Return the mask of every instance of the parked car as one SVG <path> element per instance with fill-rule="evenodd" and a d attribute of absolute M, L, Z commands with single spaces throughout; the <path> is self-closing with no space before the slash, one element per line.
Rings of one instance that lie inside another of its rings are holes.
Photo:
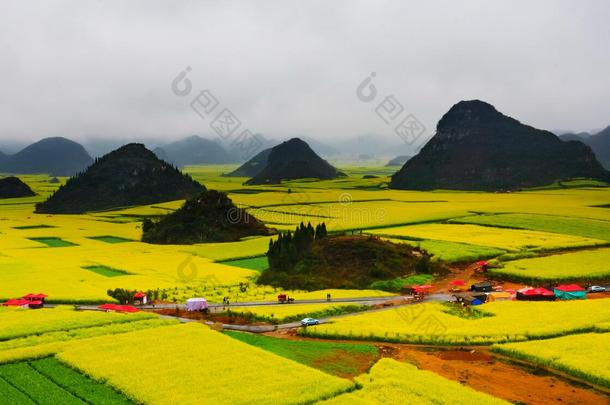
<path fill-rule="evenodd" d="M 591 293 L 598 292 L 604 292 L 608 290 L 606 288 L 602 286 L 594 285 L 589 287 L 589 292 L 593 292 Z"/>
<path fill-rule="evenodd" d="M 317 325 L 320 323 L 319 320 L 312 318 L 303 318 L 305 319 L 301 320 L 301 325 L 304 326 L 308 326 Z"/>

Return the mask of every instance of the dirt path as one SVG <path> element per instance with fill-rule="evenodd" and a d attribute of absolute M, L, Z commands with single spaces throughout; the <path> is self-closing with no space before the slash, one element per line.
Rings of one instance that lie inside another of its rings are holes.
<path fill-rule="evenodd" d="M 452 350 L 442 350 L 404 345 L 381 345 L 380 349 L 383 356 L 394 358 L 398 360 L 412 362 L 422 369 L 432 371 L 446 378 L 457 381 L 478 390 L 515 403 L 536 404 L 610 404 L 610 398 L 600 393 L 577 386 L 556 376 L 544 373 L 534 369 L 529 370 L 519 366 L 500 361 L 485 348 L 478 348 L 470 351 Z"/>
<path fill-rule="evenodd" d="M 610 397 L 557 375 L 548 373 L 536 367 L 528 368 L 502 361 L 486 347 L 469 348 L 462 350 L 455 348 L 444 348 L 413 345 L 348 341 L 344 339 L 332 342 L 357 343 L 367 343 L 376 345 L 379 349 L 381 357 L 389 357 L 401 361 L 407 361 L 416 365 L 421 369 L 431 371 L 444 377 L 514 403 L 534 405 L 566 404 L 575 405 L 585 404 L 610 405 Z M 265 334 L 279 338 L 298 340 L 329 341 L 322 339 L 300 337 L 290 330 L 285 330 Z"/>

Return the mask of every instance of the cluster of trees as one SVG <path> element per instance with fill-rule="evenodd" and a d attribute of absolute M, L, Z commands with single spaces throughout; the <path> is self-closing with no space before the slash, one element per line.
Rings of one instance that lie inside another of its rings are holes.
<path fill-rule="evenodd" d="M 276 241 L 270 240 L 269 247 L 267 254 L 270 270 L 289 271 L 310 251 L 311 244 L 316 240 L 323 239 L 328 235 L 325 223 L 319 224 L 314 228 L 309 222 L 306 227 L 302 222 L 296 228 L 294 233 L 289 232 L 281 233 Z"/>
<path fill-rule="evenodd" d="M 107 295 L 117 300 L 121 304 L 133 304 L 134 300 L 133 295 L 140 290 L 132 290 L 120 288 L 115 288 L 114 290 L 112 289 L 107 290 Z M 168 296 L 167 292 L 164 290 L 157 289 L 155 290 L 148 290 L 144 292 L 146 295 L 149 301 L 155 301 L 160 300 L 164 301 L 167 300 Z"/>

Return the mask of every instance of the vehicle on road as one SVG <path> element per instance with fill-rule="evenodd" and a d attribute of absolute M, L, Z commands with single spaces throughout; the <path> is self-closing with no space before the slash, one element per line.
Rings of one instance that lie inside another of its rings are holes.
<path fill-rule="evenodd" d="M 595 293 L 596 292 L 606 292 L 607 290 L 607 288 L 602 286 L 595 285 L 589 287 L 589 292 Z"/>
<path fill-rule="evenodd" d="M 285 303 L 290 303 L 294 302 L 294 298 L 292 298 L 288 296 L 285 294 L 279 294 L 277 298 L 278 298 L 278 302 L 282 304 Z"/>
<path fill-rule="evenodd" d="M 301 320 L 301 325 L 304 326 L 310 326 L 317 325 L 320 323 L 319 320 L 312 318 L 305 318 Z"/>

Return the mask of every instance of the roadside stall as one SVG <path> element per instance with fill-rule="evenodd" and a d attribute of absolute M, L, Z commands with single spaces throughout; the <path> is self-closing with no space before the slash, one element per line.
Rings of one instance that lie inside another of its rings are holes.
<path fill-rule="evenodd" d="M 491 292 L 493 291 L 493 287 L 490 281 L 484 281 L 474 284 L 472 284 L 470 290 L 473 292 Z"/>
<path fill-rule="evenodd" d="M 586 289 L 578 285 L 574 284 L 567 285 L 560 285 L 554 288 L 554 294 L 557 299 L 564 300 L 586 299 Z"/>
<path fill-rule="evenodd" d="M 517 291 L 516 296 L 517 300 L 530 301 L 555 301 L 555 294 L 551 291 L 544 288 L 525 288 Z"/>
<path fill-rule="evenodd" d="M 190 312 L 201 311 L 207 311 L 208 309 L 208 304 L 206 299 L 204 298 L 191 298 L 186 300 L 186 310 Z"/>

